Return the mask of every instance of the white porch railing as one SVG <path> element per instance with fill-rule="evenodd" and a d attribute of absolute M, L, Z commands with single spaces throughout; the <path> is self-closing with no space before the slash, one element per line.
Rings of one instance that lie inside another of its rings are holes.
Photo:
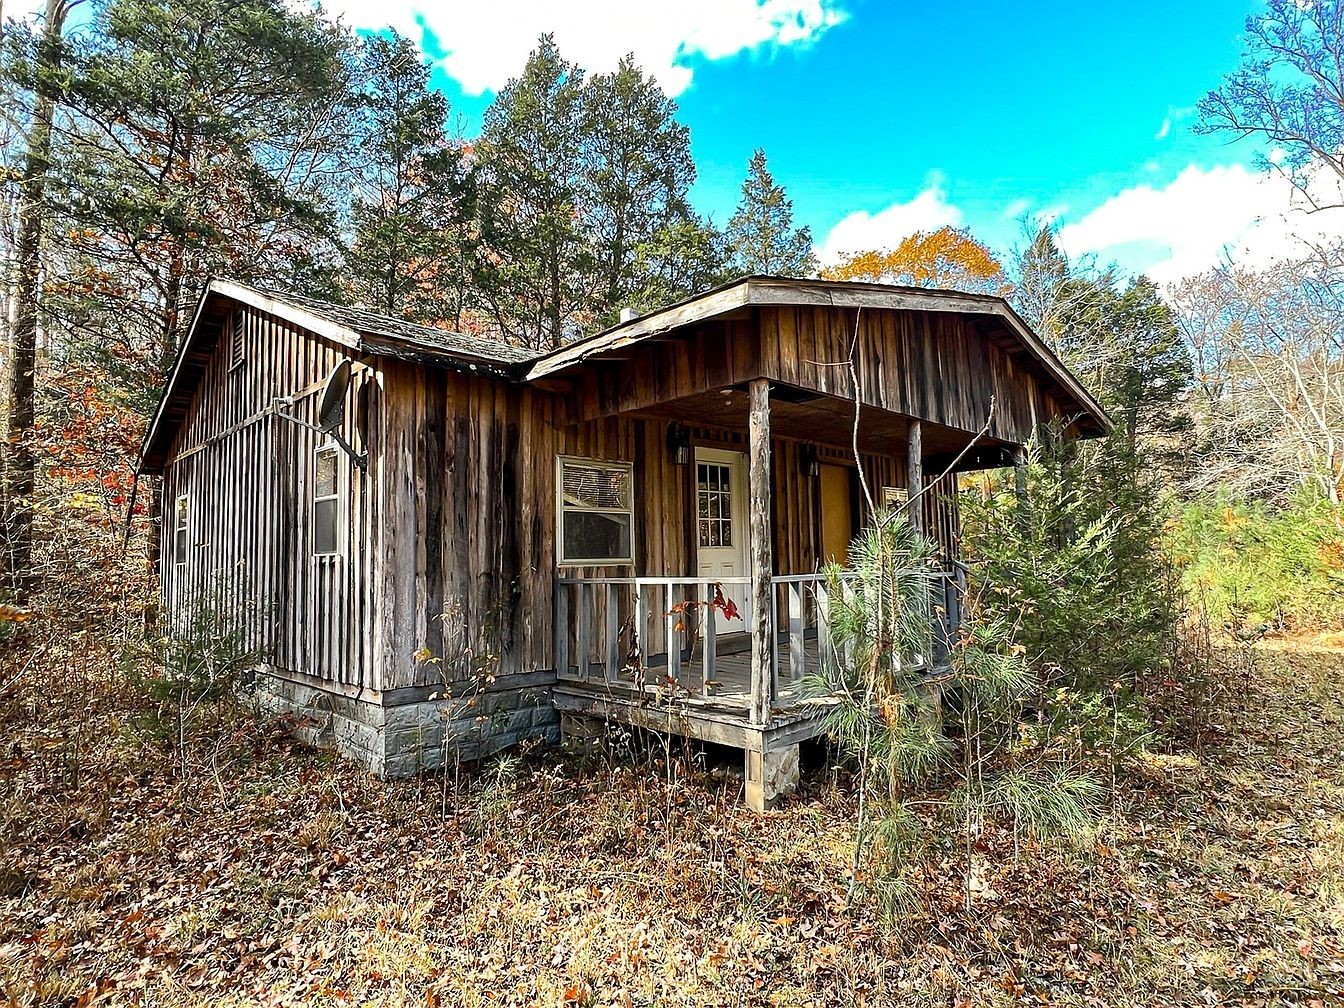
<path fill-rule="evenodd" d="M 836 653 L 829 626 L 830 584 L 823 573 L 772 577 L 768 684 L 754 682 L 746 621 L 741 622 L 742 636 L 720 637 L 724 614 L 714 603 L 717 588 L 727 597 L 750 598 L 750 578 L 712 580 L 681 577 L 559 577 L 557 584 L 554 642 L 557 674 L 560 680 L 641 690 L 658 687 L 749 710 L 769 709 L 754 702 L 764 684 L 769 686 L 769 707 L 801 698 L 800 686 L 809 673 L 819 673 L 843 656 Z M 927 571 L 929 619 L 934 626 L 934 654 L 912 657 L 932 665 L 945 659 L 939 649 L 960 624 L 964 580 L 960 571 Z"/>

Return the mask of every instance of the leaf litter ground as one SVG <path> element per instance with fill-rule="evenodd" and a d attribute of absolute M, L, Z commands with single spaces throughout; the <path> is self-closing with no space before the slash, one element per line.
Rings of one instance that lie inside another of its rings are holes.
<path fill-rule="evenodd" d="M 993 829 L 968 846 L 950 832 L 915 869 L 899 921 L 888 925 L 863 884 L 850 885 L 854 796 L 843 773 L 818 772 L 784 810 L 759 817 L 742 806 L 737 780 L 659 755 L 584 762 L 540 749 L 501 767 L 410 782 L 383 782 L 329 755 L 294 745 L 279 727 L 231 716 L 175 755 L 141 731 L 149 704 L 91 656 L 53 653 L 10 685 L 1 703 L 0 1003 L 15 1005 L 778 1005 L 1321 1005 L 1344 1002 L 1344 655 L 1261 651 L 1241 702 L 1193 744 L 1151 754 L 1114 784 L 1112 809 L 1094 842 L 1077 851 L 1021 843 Z"/>

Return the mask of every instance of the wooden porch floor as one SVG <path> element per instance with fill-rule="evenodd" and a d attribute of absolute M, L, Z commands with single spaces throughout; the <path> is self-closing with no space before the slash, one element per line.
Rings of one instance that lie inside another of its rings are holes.
<path fill-rule="evenodd" d="M 715 678 L 707 695 L 725 702 L 736 702 L 745 707 L 750 701 L 750 681 L 751 653 L 746 650 L 717 656 Z M 706 695 L 703 689 L 703 666 L 699 660 L 683 662 L 681 682 L 689 691 L 702 696 Z M 779 683 L 779 706 L 801 697 L 801 684 L 790 683 L 782 677 Z M 803 650 L 806 668 L 813 671 L 818 667 L 820 656 L 817 641 L 813 638 L 805 641 Z M 787 641 L 781 639 L 781 651 L 787 647 Z"/>
<path fill-rule="evenodd" d="M 707 694 L 703 689 L 703 666 L 699 660 L 683 660 L 676 685 L 666 682 L 666 655 L 651 655 L 642 687 L 630 681 L 609 682 L 602 679 L 603 666 L 594 663 L 589 680 L 575 678 L 578 670 L 572 665 L 568 676 L 559 679 L 555 688 L 555 706 L 562 712 L 583 713 L 754 751 L 770 752 L 822 734 L 821 716 L 830 705 L 825 699 L 805 697 L 801 684 L 780 679 L 768 729 L 750 722 L 750 650 L 732 650 L 717 657 L 716 680 Z M 820 657 L 816 639 L 808 639 L 804 647 L 808 671 L 816 668 Z M 785 653 L 787 642 L 781 639 L 781 653 Z"/>

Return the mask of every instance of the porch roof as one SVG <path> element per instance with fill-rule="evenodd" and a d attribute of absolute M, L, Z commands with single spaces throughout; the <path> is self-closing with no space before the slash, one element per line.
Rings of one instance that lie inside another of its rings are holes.
<path fill-rule="evenodd" d="M 1046 378 L 1078 412 L 1092 419 L 1093 433 L 1108 433 L 1114 425 L 1102 406 L 1003 298 L 989 295 L 871 283 L 753 275 L 736 280 L 560 348 L 530 363 L 525 379 L 535 381 L 689 325 L 759 306 L 869 308 L 940 312 L 980 316 L 997 322 L 997 337 L 1014 352 L 1024 355 L 1029 366 Z"/>

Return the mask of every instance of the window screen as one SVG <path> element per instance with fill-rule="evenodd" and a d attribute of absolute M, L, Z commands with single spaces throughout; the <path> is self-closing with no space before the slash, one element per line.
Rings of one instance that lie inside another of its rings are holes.
<path fill-rule="evenodd" d="M 174 512 L 174 523 L 173 556 L 175 564 L 185 564 L 187 560 L 188 545 L 189 511 L 188 495 L 181 495 L 176 500 Z"/>
<path fill-rule="evenodd" d="M 313 487 L 313 552 L 318 555 L 338 553 L 338 540 L 340 501 L 338 489 L 338 456 L 334 446 L 325 446 L 317 450 L 315 457 L 315 475 Z"/>
<path fill-rule="evenodd" d="M 564 564 L 632 563 L 633 506 L 632 469 L 628 463 L 613 463 L 582 459 L 560 458 L 559 463 L 558 527 L 559 562 Z"/>

